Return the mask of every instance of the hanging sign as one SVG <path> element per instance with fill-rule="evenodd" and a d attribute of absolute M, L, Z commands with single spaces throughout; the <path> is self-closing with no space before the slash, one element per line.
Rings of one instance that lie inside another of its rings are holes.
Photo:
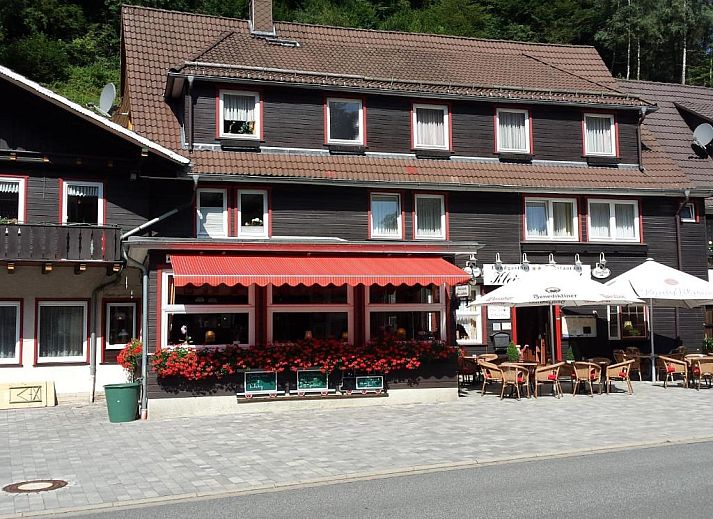
<path fill-rule="evenodd" d="M 559 264 L 552 266 L 548 264 L 530 264 L 526 270 L 521 264 L 502 264 L 498 266 L 494 264 L 483 264 L 483 285 L 504 285 L 535 272 L 539 272 L 546 269 L 565 274 L 575 275 L 587 278 L 591 278 L 591 265 L 586 265 L 579 266 L 573 265 Z"/>
<path fill-rule="evenodd" d="M 455 296 L 459 298 L 468 298 L 470 295 L 470 285 L 458 285 L 456 286 L 455 287 Z"/>

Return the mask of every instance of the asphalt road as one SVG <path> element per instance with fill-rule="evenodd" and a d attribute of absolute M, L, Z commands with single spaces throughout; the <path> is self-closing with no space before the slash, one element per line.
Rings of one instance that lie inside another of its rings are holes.
<path fill-rule="evenodd" d="M 568 518 L 705 518 L 713 518 L 713 442 L 659 447 L 512 463 L 361 481 L 248 495 L 181 502 L 73 516 L 100 519 L 180 519 L 267 518 L 271 519 L 368 518 L 408 519 L 419 518 Z"/>

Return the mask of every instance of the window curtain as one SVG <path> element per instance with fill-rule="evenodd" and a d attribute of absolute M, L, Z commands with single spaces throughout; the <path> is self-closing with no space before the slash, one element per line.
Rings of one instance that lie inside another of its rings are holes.
<path fill-rule="evenodd" d="M 547 203 L 543 201 L 541 202 L 526 202 L 526 215 L 527 235 L 530 237 L 546 237 L 548 234 L 548 217 L 549 219 Z"/>
<path fill-rule="evenodd" d="M 610 238 L 610 209 L 608 203 L 591 203 L 589 208 L 590 212 L 590 232 L 592 237 L 601 238 Z"/>
<path fill-rule="evenodd" d="M 0 306 L 0 359 L 10 359 L 15 357 L 17 342 L 17 325 L 18 309 L 15 305 Z"/>
<path fill-rule="evenodd" d="M 19 188 L 19 182 L 5 181 L 0 181 L 0 193 L 15 194 L 19 194 L 20 189 Z"/>
<path fill-rule="evenodd" d="M 39 341 L 39 357 L 81 357 L 84 353 L 84 342 L 86 338 L 86 331 L 84 325 L 84 308 L 77 306 L 40 306 Z"/>
<path fill-rule="evenodd" d="M 636 238 L 635 221 L 635 215 L 634 206 L 629 204 L 615 204 L 616 237 L 619 238 Z"/>
<path fill-rule="evenodd" d="M 573 224 L 574 216 L 574 210 L 572 202 L 553 202 L 554 236 L 561 237 L 574 237 L 574 231 Z"/>
<path fill-rule="evenodd" d="M 499 149 L 527 151 L 526 123 L 526 113 L 498 111 L 499 137 Z"/>
<path fill-rule="evenodd" d="M 436 109 L 416 108 L 416 145 L 439 147 L 446 147 L 445 136 L 445 115 L 443 110 Z"/>
<path fill-rule="evenodd" d="M 241 129 L 226 125 L 228 133 L 255 133 L 254 125 L 255 119 L 255 96 L 227 95 L 226 93 L 223 97 L 224 121 L 243 123 L 253 123 L 252 131 L 244 131 Z"/>
<path fill-rule="evenodd" d="M 588 153 L 613 155 L 614 151 L 612 148 L 612 120 L 608 117 L 586 117 L 586 140 Z"/>
<path fill-rule="evenodd" d="M 398 231 L 399 203 L 397 197 L 379 196 L 372 197 L 372 215 L 373 227 L 372 232 L 376 235 L 397 235 Z"/>
<path fill-rule="evenodd" d="M 99 197 L 99 186 L 95 185 L 79 185 L 67 184 L 67 192 L 68 196 L 85 197 Z"/>
<path fill-rule="evenodd" d="M 442 204 L 440 198 L 427 198 L 419 197 L 416 204 L 417 218 L 417 234 L 420 236 L 442 236 L 442 231 L 441 226 Z"/>

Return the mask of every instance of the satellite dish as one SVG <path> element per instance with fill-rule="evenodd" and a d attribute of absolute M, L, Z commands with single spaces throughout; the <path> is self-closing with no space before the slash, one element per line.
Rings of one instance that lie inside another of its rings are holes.
<path fill-rule="evenodd" d="M 116 86 L 112 83 L 107 83 L 103 88 L 100 97 L 98 110 L 107 116 L 108 116 L 116 97 Z M 711 140 L 713 140 L 713 127 L 711 127 Z"/>
<path fill-rule="evenodd" d="M 705 158 L 709 156 L 709 152 L 706 147 L 713 142 L 713 126 L 708 123 L 702 123 L 693 131 L 693 142 L 691 146 L 698 157 Z"/>

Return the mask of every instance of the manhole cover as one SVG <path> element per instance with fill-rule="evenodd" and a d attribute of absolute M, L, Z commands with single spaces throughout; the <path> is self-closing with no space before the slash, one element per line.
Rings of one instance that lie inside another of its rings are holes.
<path fill-rule="evenodd" d="M 3 488 L 4 492 L 15 493 L 35 493 L 55 490 L 63 487 L 67 485 L 67 482 L 62 480 L 31 480 L 8 485 Z"/>

